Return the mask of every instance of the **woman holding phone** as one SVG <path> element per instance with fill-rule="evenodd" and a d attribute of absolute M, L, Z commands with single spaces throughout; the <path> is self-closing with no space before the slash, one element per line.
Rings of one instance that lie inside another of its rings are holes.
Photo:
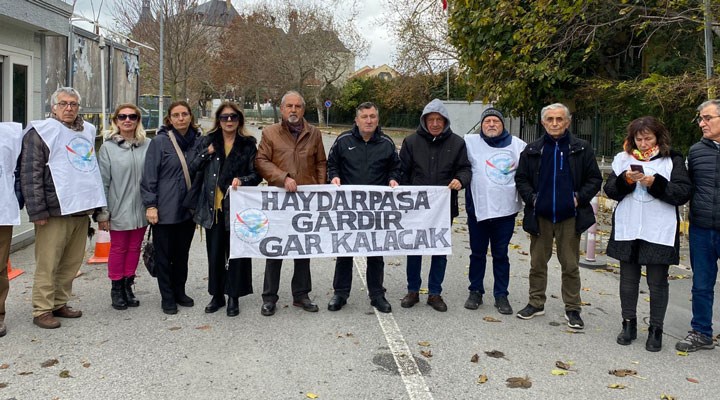
<path fill-rule="evenodd" d="M 663 324 L 668 302 L 669 294 L 668 274 L 669 264 L 679 264 L 679 216 L 678 207 L 689 200 L 691 185 L 683 156 L 670 148 L 670 136 L 666 127 L 657 118 L 646 116 L 634 120 L 628 125 L 623 151 L 616 155 L 612 164 L 612 171 L 604 187 L 605 195 L 619 202 L 613 213 L 612 233 L 607 248 L 607 255 L 620 261 L 620 295 L 622 314 L 622 330 L 617 337 L 617 344 L 628 345 L 637 337 L 637 304 L 642 266 L 645 265 L 650 293 L 650 306 L 649 331 L 645 349 L 654 352 L 661 351 Z"/>

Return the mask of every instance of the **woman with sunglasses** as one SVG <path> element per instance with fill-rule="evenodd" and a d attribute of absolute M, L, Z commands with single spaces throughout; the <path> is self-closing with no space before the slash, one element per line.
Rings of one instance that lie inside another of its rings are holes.
<path fill-rule="evenodd" d="M 164 125 L 159 128 L 149 147 L 145 163 L 141 188 L 143 204 L 146 210 L 146 218 L 151 225 L 158 284 L 161 296 L 161 306 L 164 313 L 172 315 L 178 312 L 177 306 L 190 307 L 194 306 L 194 300 L 186 294 L 185 286 L 187 281 L 189 252 L 195 229 L 190 210 L 183 206 L 183 201 L 191 187 L 192 177 L 186 166 L 193 157 L 196 139 L 199 135 L 199 128 L 187 101 L 175 101 L 170 104 L 167 114 L 164 118 Z"/>
<path fill-rule="evenodd" d="M 111 299 L 113 309 L 124 310 L 130 307 L 138 307 L 139 303 L 132 290 L 140 254 L 140 250 L 147 223 L 140 193 L 140 185 L 146 153 L 150 142 L 142 126 L 140 109 L 132 104 L 120 104 L 115 110 L 112 119 L 112 128 L 104 137 L 105 141 L 98 153 L 98 161 L 107 200 L 107 208 L 103 209 L 104 218 L 98 218 L 99 221 L 106 220 L 98 223 L 100 230 L 110 230 L 111 244 L 108 260 L 108 275 L 111 281 Z"/>
<path fill-rule="evenodd" d="M 205 313 L 214 313 L 226 304 L 225 295 L 228 296 L 226 312 L 227 316 L 237 316 L 239 312 L 238 298 L 252 293 L 251 258 L 229 259 L 230 228 L 231 224 L 229 199 L 226 193 L 229 187 L 235 189 L 239 186 L 257 186 L 261 179 L 254 166 L 256 154 L 256 139 L 246 131 L 243 112 L 235 102 L 225 101 L 216 109 L 214 127 L 208 134 L 199 140 L 195 157 L 190 166 L 191 172 L 200 174 L 192 190 L 200 190 L 195 208 L 194 221 L 206 229 L 206 239 L 209 275 L 208 292 L 213 297 L 205 309 Z"/>

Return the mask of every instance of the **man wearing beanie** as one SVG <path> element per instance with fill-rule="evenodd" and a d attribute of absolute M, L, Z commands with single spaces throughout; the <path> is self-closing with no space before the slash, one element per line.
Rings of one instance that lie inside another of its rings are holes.
<path fill-rule="evenodd" d="M 504 126 L 504 114 L 491 106 L 482 113 L 480 130 L 476 134 L 466 135 L 465 140 L 468 156 L 472 166 L 472 180 L 465 193 L 471 253 L 469 271 L 469 296 L 464 307 L 475 311 L 482 303 L 482 297 L 485 292 L 483 282 L 486 269 L 486 257 L 489 244 L 492 253 L 494 283 L 493 287 L 494 305 L 501 314 L 512 314 L 513 310 L 508 300 L 508 291 L 510 272 L 508 249 L 515 225 L 515 218 L 523 205 L 516 189 L 514 178 L 520 155 L 527 143 L 517 137 L 511 136 Z"/>
<path fill-rule="evenodd" d="M 602 177 L 592 148 L 588 142 L 575 137 L 567 130 L 572 119 L 568 109 L 564 104 L 554 103 L 541 109 L 541 122 L 545 131 L 541 138 L 528 145 L 521 154 L 515 178 L 517 188 L 525 204 L 523 223 L 523 229 L 531 235 L 530 253 L 531 257 L 531 267 L 529 277 L 529 300 L 527 306 L 517 314 L 518 318 L 527 319 L 544 314 L 547 280 L 547 264 L 553 253 L 553 240 L 557 248 L 557 257 L 562 267 L 562 284 L 561 289 L 568 326 L 575 329 L 584 329 L 584 323 L 580 316 L 581 304 L 580 292 L 579 251 L 580 235 L 596 222 L 590 202 L 600 189 L 602 182 Z"/>
<path fill-rule="evenodd" d="M 447 110 L 440 99 L 435 99 L 426 105 L 420 119 L 420 125 L 415 133 L 405 138 L 400 151 L 400 157 L 403 173 L 403 183 L 409 185 L 430 185 L 447 186 L 451 191 L 451 208 L 449 216 L 451 220 L 458 215 L 458 191 L 469 184 L 471 177 L 471 166 L 468 159 L 464 140 L 452 132 Z M 442 288 L 447 260 L 445 255 L 432 255 L 428 286 L 429 296 L 426 303 L 438 311 L 446 311 L 447 307 L 441 296 Z M 419 302 L 419 292 L 422 281 L 421 274 L 422 256 L 418 255 L 407 256 L 407 267 L 408 292 L 401 302 L 402 308 L 410 308 Z"/>

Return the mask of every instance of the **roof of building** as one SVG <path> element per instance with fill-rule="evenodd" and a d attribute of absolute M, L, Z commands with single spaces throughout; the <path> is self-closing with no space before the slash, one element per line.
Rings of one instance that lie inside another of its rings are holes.
<path fill-rule="evenodd" d="M 234 18 L 238 17 L 239 14 L 230 1 L 224 0 L 210 0 L 210 1 L 200 4 L 195 7 L 188 9 L 188 13 L 194 13 L 203 17 L 203 24 L 214 26 L 226 26 L 230 24 Z"/>

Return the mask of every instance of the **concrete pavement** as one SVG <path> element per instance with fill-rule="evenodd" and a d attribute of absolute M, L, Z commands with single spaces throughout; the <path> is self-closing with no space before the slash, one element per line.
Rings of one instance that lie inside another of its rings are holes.
<path fill-rule="evenodd" d="M 320 313 L 308 313 L 292 306 L 290 291 L 291 267 L 285 262 L 277 314 L 271 318 L 260 315 L 264 260 L 253 259 L 255 294 L 240 299 L 240 316 L 231 319 L 222 311 L 207 315 L 202 311 L 208 300 L 204 234 L 197 230 L 191 251 L 188 293 L 197 304 L 172 316 L 162 314 L 157 284 L 140 265 L 136 288 L 141 307 L 118 312 L 110 307 L 109 284 L 105 265 L 82 266 L 83 275 L 76 279 L 71 305 L 84 311 L 81 319 L 62 320 L 63 326 L 56 330 L 41 330 L 32 324 L 30 301 L 35 251 L 34 245 L 11 254 L 13 266 L 27 271 L 12 282 L 7 308 L 8 335 L 0 340 L 0 399 L 167 399 L 174 398 L 301 399 L 468 399 L 481 397 L 525 399 L 552 398 L 606 399 L 658 399 L 663 393 L 681 399 L 715 397 L 720 389 L 715 368 L 720 358 L 717 348 L 681 356 L 674 351 L 674 343 L 686 335 L 690 318 L 690 279 L 672 280 L 662 352 L 649 354 L 644 348 L 649 307 L 647 287 L 643 281 L 638 309 L 642 327 L 637 341 L 626 347 L 614 343 L 621 324 L 617 274 L 612 271 L 581 269 L 586 330 L 577 332 L 566 327 L 560 295 L 560 268 L 555 257 L 550 261 L 546 315 L 526 321 L 498 314 L 492 305 L 492 295 L 484 296 L 485 304 L 476 312 L 462 308 L 467 295 L 468 241 L 463 209 L 453 228 L 453 256 L 449 256 L 443 295 L 450 309 L 441 314 L 425 304 L 426 295 L 413 309 L 400 308 L 400 300 L 406 291 L 404 257 L 386 257 L 385 287 L 394 313 L 378 314 L 370 307 L 362 281 L 363 259 L 357 259 L 350 302 L 339 312 L 328 312 L 326 306 L 332 295 L 333 259 L 312 260 L 313 290 L 310 297 L 320 305 Z M 529 260 L 529 238 L 518 225 L 512 241 L 510 301 L 516 312 L 527 303 Z M 508 377 L 528 377 L 533 385 L 527 389 L 505 387 Z M 552 375 L 557 360 L 573 364 L 567 375 Z M 608 370 L 636 369 L 638 377 L 614 377 Z M 671 275 L 689 275 L 688 270 L 672 267 Z M 491 358 L 484 352 L 503 351 L 503 358 Z M 58 364 L 42 368 L 43 361 L 56 359 Z M 491 293 L 492 277 L 488 271 L 486 287 Z M 608 385 L 623 384 L 625 389 L 608 389 Z M 487 375 L 487 383 L 478 384 L 478 376 Z M 423 275 L 426 279 L 429 260 L 425 259 Z M 718 326 L 718 308 L 716 303 L 714 323 Z M 482 318 L 491 317 L 500 322 L 488 322 Z M 334 138 L 327 137 L 326 151 Z M 478 363 L 470 361 L 478 353 Z"/>

